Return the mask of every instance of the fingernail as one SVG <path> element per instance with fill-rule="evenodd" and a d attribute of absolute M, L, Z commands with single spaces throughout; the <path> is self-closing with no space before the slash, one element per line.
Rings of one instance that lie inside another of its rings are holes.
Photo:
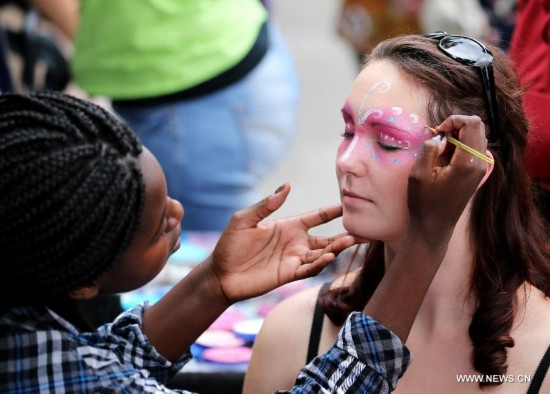
<path fill-rule="evenodd" d="M 275 191 L 274 194 L 278 194 L 279 192 L 283 190 L 284 186 L 285 185 L 283 185 L 279 186 Z"/>

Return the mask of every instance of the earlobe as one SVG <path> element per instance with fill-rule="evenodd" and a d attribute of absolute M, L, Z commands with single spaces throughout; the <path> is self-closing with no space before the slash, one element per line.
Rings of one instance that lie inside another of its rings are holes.
<path fill-rule="evenodd" d="M 494 168 L 494 164 L 487 163 L 486 170 L 485 174 L 478 185 L 477 189 L 479 189 L 486 181 L 488 179 Z M 494 160 L 494 156 L 492 154 L 489 150 L 486 150 L 486 155 Z"/>
<path fill-rule="evenodd" d="M 70 297 L 76 300 L 87 300 L 96 297 L 99 293 L 99 287 L 98 283 L 94 281 L 94 282 L 88 285 L 75 289 L 69 291 L 68 293 Z"/>

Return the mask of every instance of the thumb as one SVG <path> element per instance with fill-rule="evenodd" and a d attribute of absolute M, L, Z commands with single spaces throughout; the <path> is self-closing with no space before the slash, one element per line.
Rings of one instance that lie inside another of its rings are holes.
<path fill-rule="evenodd" d="M 283 205 L 291 189 L 291 188 L 289 183 L 285 183 L 277 189 L 274 193 L 255 204 L 247 208 L 241 210 L 234 214 L 227 228 L 251 228 L 256 226 L 261 221 L 266 218 Z"/>

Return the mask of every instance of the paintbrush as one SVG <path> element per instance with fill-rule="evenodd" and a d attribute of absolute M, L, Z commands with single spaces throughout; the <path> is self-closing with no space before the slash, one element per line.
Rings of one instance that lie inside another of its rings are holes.
<path fill-rule="evenodd" d="M 447 141 L 479 158 L 485 161 L 490 164 L 494 164 L 494 160 L 491 158 L 479 152 L 449 135 L 446 135 L 446 137 Z M 428 129 L 434 134 L 441 134 L 436 129 L 428 126 L 424 126 Z"/>

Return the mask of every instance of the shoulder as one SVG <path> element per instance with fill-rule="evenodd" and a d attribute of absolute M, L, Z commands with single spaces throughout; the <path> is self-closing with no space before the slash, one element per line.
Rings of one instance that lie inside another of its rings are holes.
<path fill-rule="evenodd" d="M 301 292 L 286 299 L 277 305 L 268 315 L 257 338 L 254 343 L 253 354 L 246 375 L 244 387 L 244 394 L 271 393 L 279 389 L 288 389 L 293 386 L 296 377 L 301 368 L 305 365 L 310 330 L 315 306 L 320 285 Z"/>
<path fill-rule="evenodd" d="M 280 302 L 270 313 L 262 326 L 262 330 L 265 335 L 274 335 L 268 340 L 274 340 L 274 338 L 290 341 L 294 344 L 299 345 L 299 350 L 295 348 L 293 351 L 303 353 L 302 363 L 305 362 L 308 341 L 315 308 L 322 285 L 319 285 L 300 292 Z M 355 275 L 355 273 L 349 273 L 333 280 L 330 287 L 333 289 L 349 284 Z"/>
<path fill-rule="evenodd" d="M 254 344 L 252 357 L 245 377 L 244 394 L 251 394 L 271 393 L 279 389 L 290 389 L 293 385 L 296 378 L 301 368 L 305 366 L 310 335 L 314 312 L 321 284 L 291 296 L 278 304 L 268 315 Z M 329 320 L 325 317 L 319 349 L 321 353 L 327 350 L 334 342 L 338 328 L 332 325 Z M 354 275 L 353 273 L 333 280 L 331 288 L 340 287 L 350 282 Z"/>
<path fill-rule="evenodd" d="M 287 347 L 292 349 L 293 358 L 299 359 L 302 365 L 305 363 L 307 342 L 308 342 L 311 325 L 318 294 L 321 286 L 315 286 L 315 287 L 305 290 L 286 299 L 279 303 L 268 315 L 262 327 L 259 337 L 260 342 L 275 348 L 281 349 L 284 354 L 283 348 Z"/>

